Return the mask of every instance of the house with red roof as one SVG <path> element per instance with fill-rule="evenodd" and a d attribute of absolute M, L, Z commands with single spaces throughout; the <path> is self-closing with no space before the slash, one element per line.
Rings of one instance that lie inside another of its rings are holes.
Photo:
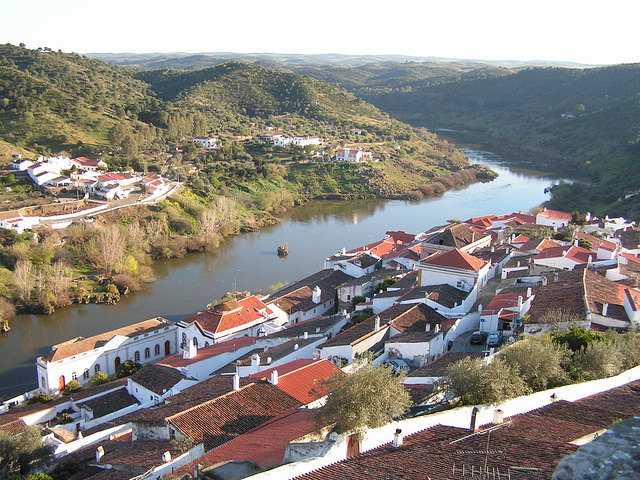
<path fill-rule="evenodd" d="M 356 163 L 364 163 L 369 160 L 369 161 L 373 158 L 372 153 L 361 148 L 343 148 L 337 150 L 335 154 L 335 162 Z"/>
<path fill-rule="evenodd" d="M 524 293 L 503 293 L 496 295 L 481 313 L 479 330 L 488 333 L 499 331 L 504 333 L 510 335 L 516 326 L 517 321 L 521 320 L 527 313 L 535 296 L 531 287 Z"/>
<path fill-rule="evenodd" d="M 90 171 L 96 171 L 100 169 L 106 169 L 107 165 L 104 161 L 100 160 L 92 160 L 82 156 L 72 159 L 71 160 L 71 164 L 79 170 Z"/>
<path fill-rule="evenodd" d="M 8 218 L 0 221 L 0 229 L 10 230 L 14 231 L 18 234 L 22 234 L 26 229 L 31 229 L 35 226 L 39 224 L 39 217 L 22 217 L 20 214 L 18 217 Z"/>
<path fill-rule="evenodd" d="M 561 270 L 572 270 L 577 266 L 586 265 L 597 260 L 597 253 L 574 245 L 562 246 L 546 248 L 533 257 L 532 261 L 535 266 Z"/>
<path fill-rule="evenodd" d="M 536 214 L 536 224 L 551 227 L 555 230 L 559 229 L 568 225 L 572 220 L 572 215 L 569 213 L 555 210 L 551 210 L 546 208 Z"/>
<path fill-rule="evenodd" d="M 438 252 L 423 259 L 418 266 L 419 274 L 419 285 L 422 286 L 446 284 L 469 293 L 468 300 L 472 306 L 477 299 L 478 294 L 487 283 L 491 265 L 490 261 L 486 262 L 478 258 L 463 252 L 457 248 L 444 252 Z"/>
<path fill-rule="evenodd" d="M 462 223 L 454 223 L 441 227 L 437 227 L 425 233 L 422 243 L 428 252 L 428 246 L 437 246 L 453 248 L 469 254 L 479 249 L 490 246 L 492 241 L 492 236 L 482 232 L 478 232 Z M 426 254 L 421 255 L 423 259 Z"/>

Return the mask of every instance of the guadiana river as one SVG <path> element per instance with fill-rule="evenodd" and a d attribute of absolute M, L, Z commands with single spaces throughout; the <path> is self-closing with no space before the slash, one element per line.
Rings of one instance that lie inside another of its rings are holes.
<path fill-rule="evenodd" d="M 156 262 L 155 269 L 157 280 L 145 290 L 125 297 L 116 305 L 76 305 L 60 309 L 53 315 L 19 315 L 11 323 L 12 329 L 8 336 L 0 337 L 0 398 L 8 398 L 37 387 L 35 358 L 50 351 L 51 345 L 79 336 L 86 337 L 158 316 L 175 321 L 192 314 L 231 291 L 267 292 L 270 285 L 295 281 L 322 269 L 324 258 L 344 248 L 350 249 L 382 238 L 387 230 L 403 230 L 415 234 L 451 219 L 464 220 L 474 216 L 526 211 L 548 199 L 545 188 L 556 181 L 543 173 L 509 168 L 488 151 L 465 150 L 470 162 L 488 164 L 500 176 L 492 182 L 474 184 L 464 189 L 447 192 L 442 196 L 416 201 L 400 201 L 370 200 L 344 202 L 319 201 L 287 211 L 278 225 L 226 239 L 215 252 L 190 254 L 182 258 Z M 287 242 L 291 253 L 285 258 L 276 257 L 276 247 Z"/>

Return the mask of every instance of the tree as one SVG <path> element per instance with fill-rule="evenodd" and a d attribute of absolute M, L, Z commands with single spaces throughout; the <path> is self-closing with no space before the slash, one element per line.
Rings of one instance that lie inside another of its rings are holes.
<path fill-rule="evenodd" d="M 127 360 L 119 365 L 116 370 L 116 374 L 117 378 L 122 378 L 127 377 L 137 372 L 143 366 L 139 363 L 131 360 Z"/>
<path fill-rule="evenodd" d="M 445 376 L 440 385 L 449 393 L 459 397 L 462 403 L 466 405 L 487 404 L 495 404 L 505 400 L 530 393 L 530 390 L 519 375 L 517 371 L 499 358 L 494 358 L 490 364 L 486 364 L 483 358 L 472 358 L 468 357 L 450 365 L 447 368 Z"/>
<path fill-rule="evenodd" d="M 565 369 L 569 363 L 570 353 L 566 347 L 552 342 L 549 335 L 542 337 L 533 337 L 520 341 L 501 350 L 499 356 L 508 366 L 517 371 L 528 387 L 534 391 L 539 391 L 565 384 L 569 380 Z"/>
<path fill-rule="evenodd" d="M 121 268 L 125 258 L 125 249 L 127 245 L 126 237 L 119 227 L 115 225 L 110 225 L 101 229 L 97 238 L 99 253 L 99 265 L 103 270 L 105 274 L 109 275 L 113 273 L 118 273 Z"/>
<path fill-rule="evenodd" d="M 5 478 L 11 474 L 18 473 L 21 475 L 25 475 L 29 473 L 31 462 L 46 458 L 52 452 L 52 447 L 46 444 L 43 444 L 39 429 L 34 426 L 30 426 L 19 433 L 12 435 L 0 430 L 0 478 Z"/>
<path fill-rule="evenodd" d="M 621 372 L 623 365 L 623 359 L 620 350 L 617 345 L 603 341 L 597 341 L 587 345 L 585 349 L 579 351 L 574 355 L 571 372 L 573 378 L 577 381 L 587 381 L 610 377 L 616 375 Z"/>
<path fill-rule="evenodd" d="M 31 291 L 33 287 L 34 281 L 33 266 L 29 260 L 18 260 L 15 267 L 13 278 L 18 300 L 25 305 L 29 305 L 31 298 Z"/>
<path fill-rule="evenodd" d="M 108 375 L 104 372 L 97 371 L 91 378 L 90 381 L 92 386 L 97 386 L 105 384 L 109 382 L 108 377 Z"/>
<path fill-rule="evenodd" d="M 69 395 L 79 391 L 82 389 L 82 385 L 76 380 L 70 380 L 66 385 L 63 393 L 66 395 Z"/>
<path fill-rule="evenodd" d="M 335 423 L 335 431 L 339 433 L 348 432 L 360 432 L 367 428 L 377 428 L 404 414 L 409 408 L 411 404 L 408 392 L 404 389 L 403 384 L 404 375 L 395 376 L 390 368 L 382 366 L 375 366 L 367 361 L 363 367 L 348 375 L 336 372 L 320 386 L 327 391 L 327 399 L 325 405 L 317 410 L 315 421 L 320 425 Z"/>

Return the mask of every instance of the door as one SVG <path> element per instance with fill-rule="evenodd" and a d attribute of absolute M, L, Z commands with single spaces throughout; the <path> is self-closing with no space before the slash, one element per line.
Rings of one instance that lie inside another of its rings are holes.
<path fill-rule="evenodd" d="M 117 370 L 117 369 L 121 363 L 121 360 L 119 356 L 114 359 L 114 365 L 116 372 Z"/>
<path fill-rule="evenodd" d="M 356 456 L 360 453 L 360 444 L 357 435 L 352 435 L 348 437 L 347 448 L 347 458 L 352 458 Z"/>
<path fill-rule="evenodd" d="M 64 374 L 59 377 L 59 389 L 60 391 L 64 391 L 66 386 Z"/>
<path fill-rule="evenodd" d="M 171 351 L 170 350 L 170 342 L 168 339 L 165 343 L 165 356 L 166 356 L 170 355 Z"/>

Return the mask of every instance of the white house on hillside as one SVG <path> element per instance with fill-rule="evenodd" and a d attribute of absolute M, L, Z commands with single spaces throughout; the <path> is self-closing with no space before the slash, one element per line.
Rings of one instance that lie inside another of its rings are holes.
<path fill-rule="evenodd" d="M 206 149 L 213 149 L 218 148 L 217 139 L 213 137 L 197 137 L 193 139 L 193 143 L 197 145 L 202 143 L 202 147 Z"/>

